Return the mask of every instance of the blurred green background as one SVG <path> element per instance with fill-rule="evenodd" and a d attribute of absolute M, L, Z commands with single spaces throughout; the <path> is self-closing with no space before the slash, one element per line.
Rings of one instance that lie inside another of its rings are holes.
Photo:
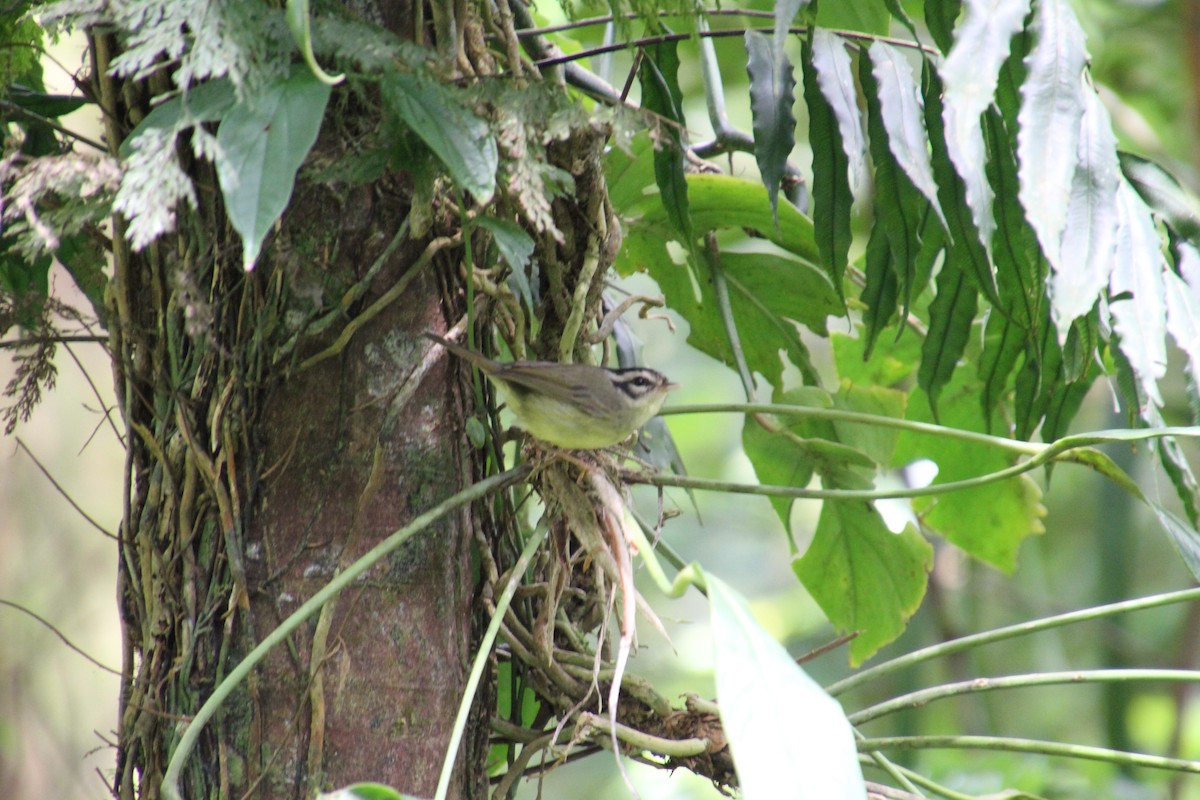
<path fill-rule="evenodd" d="M 1152 519 L 1109 484 L 1080 469 L 1059 467 L 1046 496 L 1046 533 L 1023 545 L 1018 571 L 1010 577 L 970 561 L 939 542 L 930 593 L 905 636 L 872 662 L 945 638 L 1054 613 L 1187 586 L 1193 582 Z M 48 628 L 8 605 L 0 606 L 0 798 L 83 800 L 108 794 L 97 772 L 110 776 L 118 680 L 72 651 Z M 120 634 L 116 613 L 114 543 L 75 513 L 12 436 L 0 442 L 0 597 L 48 619 L 70 641 L 111 668 L 120 668 Z M 1094 75 L 1126 148 L 1162 161 L 1194 189 L 1198 158 L 1195 92 L 1200 80 L 1200 2 L 1073 1 L 1088 34 Z M 1200 759 L 1200 722 L 1194 693 L 1186 686 L 1138 684 L 1136 688 L 1055 687 L 989 694 L 933 704 L 917 712 L 889 717 L 865 729 L 871 735 L 962 732 L 1043 738 Z M 683 492 L 667 492 L 667 504 L 682 511 L 663 535 L 688 560 L 697 560 L 748 596 L 760 621 L 797 656 L 828 641 L 833 633 L 791 573 L 782 527 L 765 498 L 698 495 L 699 518 Z M 1041 634 L 937 662 L 843 699 L 852 708 L 942 681 L 1035 671 L 1126 666 L 1194 668 L 1200 658 L 1200 608 L 1173 607 Z M 16 434 L 78 505 L 113 533 L 121 514 L 123 452 L 99 410 L 112 403 L 109 361 L 98 346 L 76 345 L 59 353 L 59 385 Z M 1123 776 L 1103 765 L 964 751 L 931 751 L 898 759 L 966 792 L 985 793 L 1013 787 L 1055 798 L 1200 798 L 1200 782 L 1142 770 Z M 696 596 L 668 602 L 645 580 L 641 589 L 667 625 L 671 642 L 645 628 L 631 671 L 650 677 L 668 697 L 686 690 L 712 696 L 711 645 L 706 633 L 706 605 Z M 645 361 L 683 385 L 673 404 L 742 400 L 739 382 L 730 371 L 685 346 L 686 324 L 636 320 L 635 329 L 645 345 Z M 670 427 L 692 475 L 752 481 L 754 474 L 740 450 L 740 418 L 730 415 L 670 419 Z M 543 786 L 526 784 L 522 797 L 583 798 L 628 796 L 608 756 L 603 755 L 547 772 Z M 632 778 L 646 800 L 720 797 L 703 779 L 631 765 Z M 742 39 L 718 40 L 730 113 L 735 125 L 749 129 Z M 693 141 L 708 135 L 695 46 L 681 46 Z M 1100 382 L 1074 424 L 1074 431 L 1121 426 L 1110 388 Z M 1145 451 L 1109 450 L 1152 493 L 1171 496 L 1170 485 L 1157 479 Z M 1171 422 L 1192 420 L 1178 359 L 1165 388 Z M 840 649 L 805 666 L 823 684 L 846 673 L 846 653 Z M 61 42 L 54 55 L 67 69 L 81 68 L 78 39 Z M 66 92 L 71 85 L 58 66 L 47 64 L 47 80 Z M 753 159 L 741 155 L 731 161 L 734 174 L 753 174 Z M 620 86 L 630 61 L 622 55 L 614 60 L 611 77 Z M 658 498 L 642 491 L 637 502 L 652 516 Z M 68 277 L 58 276 L 54 288 L 68 300 L 73 294 Z M 0 381 L 7 383 L 13 367 L 0 357 Z M 585 45 L 599 42 L 595 30 L 576 36 Z M 815 519 L 815 506 L 800 505 L 794 513 Z M 807 156 L 798 147 L 795 162 L 807 171 Z"/>

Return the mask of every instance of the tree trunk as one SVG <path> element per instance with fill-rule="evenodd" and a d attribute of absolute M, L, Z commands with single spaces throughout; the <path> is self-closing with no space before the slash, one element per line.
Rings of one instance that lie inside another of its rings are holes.
<path fill-rule="evenodd" d="M 184 723 L 252 646 L 335 574 L 396 529 L 469 482 L 474 471 L 462 431 L 464 417 L 443 359 L 423 370 L 429 344 L 418 335 L 452 314 L 460 253 L 448 237 L 434 258 L 421 258 L 430 240 L 458 232 L 434 229 L 421 242 L 400 235 L 413 199 L 407 180 L 399 174 L 359 186 L 310 179 L 302 172 L 285 218 L 252 273 L 241 270 L 239 241 L 228 228 L 213 171 L 201 162 L 192 169 L 200 207 L 181 210 L 177 235 L 138 254 L 129 251 L 116 221 L 112 339 L 117 389 L 128 432 L 128 501 L 121 529 L 119 594 L 126 637 L 115 793 L 122 798 L 155 798 Z M 471 546 L 480 523 L 465 511 L 424 532 L 374 568 L 272 652 L 206 730 L 180 781 L 185 797 L 300 798 L 358 781 L 378 781 L 419 796 L 433 793 L 477 636 Z M 97 91 L 108 113 L 108 140 L 115 149 L 146 111 L 145 99 L 166 89 L 106 77 L 117 47 L 108 37 L 93 36 Z M 451 797 L 484 797 L 487 725 L 477 719 L 459 755 Z M 309 163 L 336 163 L 348 146 L 345 130 L 379 124 L 345 103 L 327 122 Z M 328 349 L 345 327 L 400 282 L 407 282 L 398 299 L 383 306 L 339 350 Z M 400 30 L 412 24 L 400 3 L 388 15 Z M 359 289 L 366 290 L 339 313 L 339 303 Z"/>

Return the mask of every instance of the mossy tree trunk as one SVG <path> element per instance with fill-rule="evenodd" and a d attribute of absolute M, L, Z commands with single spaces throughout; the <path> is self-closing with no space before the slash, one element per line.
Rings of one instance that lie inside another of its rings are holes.
<path fill-rule="evenodd" d="M 226 222 L 215 174 L 204 162 L 192 165 L 199 206 L 179 209 L 178 233 L 137 254 L 123 244 L 121 220 L 115 221 L 110 331 L 119 401 L 128 434 L 128 499 L 121 528 L 119 598 L 126 638 L 115 793 L 125 799 L 158 797 L 164 770 L 185 722 L 247 651 L 333 575 L 406 522 L 471 481 L 476 469 L 463 435 L 464 412 L 444 360 L 426 359 L 430 346 L 419 334 L 463 313 L 458 288 L 462 255 L 457 215 L 433 213 L 431 228 L 419 238 L 400 235 L 414 199 L 409 177 L 391 172 L 372 183 L 355 185 L 319 180 L 319 167 L 346 156 L 355 132 L 379 125 L 378 111 L 356 104 L 352 91 L 339 90 L 287 211 L 253 272 L 242 271 L 240 243 Z M 358 781 L 379 781 L 416 795 L 432 795 L 477 635 L 478 601 L 470 548 L 487 539 L 489 525 L 472 510 L 447 518 L 377 565 L 266 659 L 206 732 L 181 781 L 185 796 L 299 798 Z M 107 138 L 114 150 L 148 110 L 145 100 L 169 88 L 107 78 L 119 44 L 99 32 L 92 36 L 97 94 L 106 109 Z M 484 797 L 489 695 L 485 691 L 462 751 L 451 797 Z M 407 3 L 383 4 L 378 11 L 401 33 L 413 25 Z M 370 318 L 340 349 L 330 347 L 349 322 L 371 308 Z M 373 305 L 401 283 L 404 289 L 389 303 Z"/>

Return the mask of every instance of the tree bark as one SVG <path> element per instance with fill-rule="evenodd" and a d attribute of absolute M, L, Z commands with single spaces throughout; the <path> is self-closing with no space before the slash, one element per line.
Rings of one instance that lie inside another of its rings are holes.
<path fill-rule="evenodd" d="M 212 169 L 194 164 L 199 208 L 181 209 L 177 236 L 136 254 L 127 249 L 116 221 L 112 332 L 116 384 L 129 439 L 128 502 L 121 529 L 119 592 L 126 652 L 114 794 L 122 798 L 155 798 L 180 730 L 239 659 L 302 602 L 373 545 L 471 480 L 473 469 L 462 431 L 464 415 L 443 360 L 427 362 L 423 330 L 442 327 L 453 310 L 459 258 L 452 221 L 420 240 L 400 235 L 413 197 L 402 174 L 355 186 L 301 175 L 288 210 L 253 273 L 242 272 L 237 238 L 228 228 Z M 471 550 L 479 523 L 465 511 L 418 535 L 323 609 L 260 666 L 205 732 L 180 785 L 185 797 L 301 798 L 358 781 L 377 781 L 415 795 L 432 795 L 478 633 Z M 144 99 L 165 89 L 107 77 L 116 42 L 95 36 L 95 74 L 113 151 L 147 110 Z M 485 797 L 487 726 L 480 716 L 460 751 L 451 797 Z M 309 163 L 333 163 L 347 154 L 347 128 L 379 124 L 351 102 L 337 109 L 339 126 L 327 124 Z M 345 326 L 402 281 L 407 284 L 337 351 L 327 350 Z M 385 16 L 403 30 L 412 23 L 399 3 Z M 339 303 L 356 284 L 367 290 L 338 314 Z M 439 254 L 421 258 L 440 233 Z M 477 707 L 491 707 L 486 689 Z"/>

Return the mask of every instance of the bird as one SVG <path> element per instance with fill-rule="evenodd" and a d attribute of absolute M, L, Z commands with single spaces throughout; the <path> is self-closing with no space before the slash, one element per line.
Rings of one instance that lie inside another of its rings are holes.
<path fill-rule="evenodd" d="M 628 439 L 662 408 L 669 392 L 679 387 L 659 371 L 643 367 L 614 369 L 598 366 L 539 361 L 500 362 L 472 351 L 431 332 L 424 332 L 425 336 L 479 369 L 496 387 L 516 418 L 517 426 L 540 441 L 568 450 L 595 450 L 614 446 Z"/>

